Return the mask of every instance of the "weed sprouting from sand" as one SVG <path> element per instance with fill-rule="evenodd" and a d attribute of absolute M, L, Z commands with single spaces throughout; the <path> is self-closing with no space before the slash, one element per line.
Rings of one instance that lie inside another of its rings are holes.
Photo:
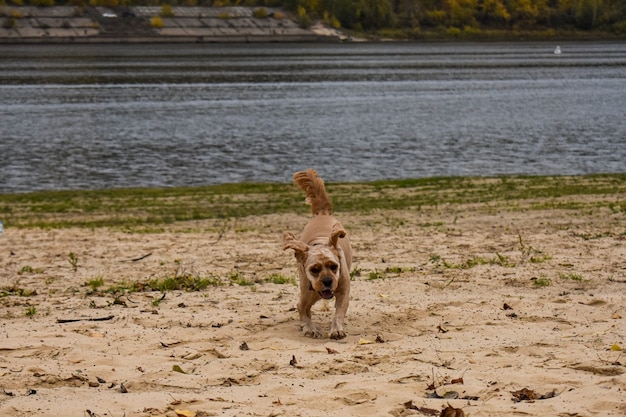
<path fill-rule="evenodd" d="M 521 234 L 518 232 L 519 249 L 522 254 L 522 260 L 527 260 L 531 263 L 540 263 L 551 260 L 552 256 L 544 253 L 540 250 L 529 245 L 526 245 Z"/>
<path fill-rule="evenodd" d="M 30 318 L 34 317 L 37 313 L 37 310 L 35 306 L 30 306 L 26 309 L 25 314 L 25 316 Z"/>
<path fill-rule="evenodd" d="M 153 299 L 151 304 L 155 307 L 159 306 L 161 302 L 165 299 L 166 294 L 164 291 L 161 296 Z"/>
<path fill-rule="evenodd" d="M 104 284 L 104 280 L 103 277 L 97 277 L 86 282 L 85 285 L 91 288 L 92 291 L 96 291 L 100 286 L 101 288 Z"/>
<path fill-rule="evenodd" d="M 436 254 L 431 254 L 429 258 L 429 262 L 436 265 L 440 264 L 443 261 L 441 256 Z"/>
<path fill-rule="evenodd" d="M 78 257 L 74 252 L 70 252 L 68 255 L 68 260 L 72 268 L 73 272 L 76 272 L 78 268 Z"/>
<path fill-rule="evenodd" d="M 359 267 L 355 267 L 350 273 L 350 281 L 354 281 L 356 278 L 357 277 L 361 276 L 362 272 L 362 269 Z"/>

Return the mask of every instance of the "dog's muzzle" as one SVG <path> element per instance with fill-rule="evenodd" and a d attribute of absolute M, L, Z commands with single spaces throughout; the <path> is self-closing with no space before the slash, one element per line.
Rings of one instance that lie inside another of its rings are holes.
<path fill-rule="evenodd" d="M 334 293 L 332 289 L 331 288 L 333 284 L 333 279 L 329 277 L 327 277 L 322 280 L 322 284 L 326 287 L 324 290 L 318 292 L 319 295 L 324 299 L 331 299 L 334 297 Z"/>

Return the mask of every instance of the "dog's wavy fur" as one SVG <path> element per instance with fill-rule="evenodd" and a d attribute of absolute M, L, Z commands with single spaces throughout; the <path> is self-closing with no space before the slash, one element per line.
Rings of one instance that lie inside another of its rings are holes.
<path fill-rule="evenodd" d="M 335 312 L 330 329 L 330 338 L 341 339 L 346 336 L 343 325 L 349 302 L 350 280 L 350 272 L 352 257 L 350 241 L 345 230 L 341 224 L 333 215 L 333 209 L 322 179 L 318 177 L 316 170 L 309 170 L 295 173 L 293 177 L 295 184 L 305 192 L 307 203 L 311 205 L 313 217 L 306 225 L 299 237 L 288 231 L 283 233 L 283 249 L 293 249 L 297 261 L 300 290 L 298 308 L 303 335 L 318 338 L 323 334 L 311 320 L 311 308 L 318 300 L 335 298 Z"/>

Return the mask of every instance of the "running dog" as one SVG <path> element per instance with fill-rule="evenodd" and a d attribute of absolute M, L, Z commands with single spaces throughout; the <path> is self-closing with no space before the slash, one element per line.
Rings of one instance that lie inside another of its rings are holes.
<path fill-rule="evenodd" d="M 289 231 L 283 233 L 283 249 L 293 249 L 297 261 L 300 291 L 300 296 L 297 308 L 299 313 L 303 335 L 315 338 L 322 338 L 322 333 L 311 320 L 311 307 L 321 299 L 329 300 L 336 297 L 335 310 L 330 329 L 330 339 L 341 339 L 347 336 L 342 326 L 349 303 L 350 279 L 350 271 L 352 259 L 352 252 L 349 239 L 342 225 L 332 214 L 333 210 L 322 179 L 318 177 L 316 170 L 310 170 L 295 173 L 293 177 L 294 183 L 306 193 L 306 203 L 311 205 L 313 217 L 305 226 L 299 238 Z"/>

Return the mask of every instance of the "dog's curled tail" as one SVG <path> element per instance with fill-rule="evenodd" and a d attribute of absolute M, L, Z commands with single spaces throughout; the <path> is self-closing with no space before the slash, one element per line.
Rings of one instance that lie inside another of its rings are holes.
<path fill-rule="evenodd" d="M 317 172 L 313 169 L 308 170 L 295 173 L 293 176 L 294 183 L 306 193 L 306 203 L 311 205 L 312 214 L 316 215 L 323 214 L 328 215 L 332 214 L 332 205 L 326 192 L 323 180 L 317 176 Z"/>

